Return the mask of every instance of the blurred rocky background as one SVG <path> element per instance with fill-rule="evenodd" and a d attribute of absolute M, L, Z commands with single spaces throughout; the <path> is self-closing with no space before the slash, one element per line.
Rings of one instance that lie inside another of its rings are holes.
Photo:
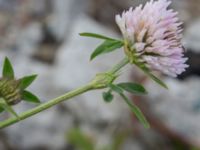
<path fill-rule="evenodd" d="M 142 97 L 132 97 L 133 101 L 143 110 L 152 126 L 149 130 L 144 129 L 130 112 L 126 105 L 122 102 L 120 98 L 116 98 L 114 102 L 107 104 L 101 99 L 101 92 L 91 92 L 75 98 L 71 101 L 65 102 L 56 106 L 33 117 L 0 131 L 0 150 L 162 150 L 200 150 L 200 39 L 200 0 L 172 0 L 172 7 L 179 12 L 179 16 L 184 23 L 184 36 L 183 43 L 186 50 L 186 54 L 189 58 L 190 68 L 182 75 L 178 79 L 174 79 L 163 76 L 162 79 L 169 85 L 169 90 L 162 89 L 150 80 L 135 68 L 129 67 L 125 70 L 120 80 L 124 81 L 133 80 L 144 84 L 149 92 L 148 96 Z M 41 98 L 42 102 L 47 101 L 61 94 L 71 90 L 86 83 L 98 72 L 105 71 L 122 58 L 123 52 L 118 51 L 114 54 L 110 54 L 97 58 L 94 62 L 89 62 L 89 58 L 90 54 L 100 41 L 81 37 L 77 33 L 84 32 L 94 32 L 118 38 L 120 38 L 120 34 L 114 20 L 115 14 L 119 13 L 131 6 L 134 7 L 141 3 L 145 3 L 145 0 L 0 0 L 0 64 L 2 64 L 4 57 L 8 56 L 14 65 L 18 77 L 28 74 L 35 73 L 39 74 L 37 81 L 29 88 Z M 19 113 L 36 106 L 24 102 L 14 107 Z M 9 114 L 5 113 L 0 116 L 1 121 L 9 116 Z"/>

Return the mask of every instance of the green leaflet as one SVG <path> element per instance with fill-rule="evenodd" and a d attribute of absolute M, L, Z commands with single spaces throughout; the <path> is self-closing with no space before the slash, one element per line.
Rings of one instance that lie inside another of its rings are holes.
<path fill-rule="evenodd" d="M 129 99 L 124 95 L 123 90 L 129 91 L 129 92 L 133 93 L 133 89 L 135 93 L 136 88 L 134 87 L 137 87 L 137 92 L 139 91 L 141 93 L 145 92 L 146 94 L 146 90 L 141 86 L 137 84 L 129 83 L 121 83 L 116 85 L 112 84 L 108 85 L 109 89 L 119 94 L 130 108 L 134 114 L 135 114 L 139 121 L 143 124 L 145 128 L 149 128 L 150 126 L 148 122 L 140 109 L 136 105 L 131 103 Z M 141 92 L 142 91 L 144 92 Z"/>
<path fill-rule="evenodd" d="M 108 37 L 106 37 L 106 36 L 94 33 L 93 33 L 83 32 L 85 33 L 81 33 L 78 35 L 83 36 L 95 38 L 107 40 L 119 41 L 118 40 Z"/>
<path fill-rule="evenodd" d="M 7 57 L 6 57 L 4 61 L 3 69 L 3 73 L 2 74 L 4 78 L 9 78 L 14 79 L 14 71 L 11 63 Z"/>
<path fill-rule="evenodd" d="M 22 99 L 25 101 L 35 103 L 40 103 L 40 102 L 39 98 L 30 92 L 25 90 L 26 91 L 23 91 L 22 95 Z"/>
<path fill-rule="evenodd" d="M 20 79 L 20 85 L 19 86 L 21 89 L 25 89 L 36 79 L 37 75 L 29 75 L 31 76 L 26 76 Z"/>
<path fill-rule="evenodd" d="M 146 118 L 143 114 L 141 110 L 140 111 L 139 106 L 138 108 L 135 104 L 131 103 L 129 99 L 122 93 L 120 95 L 127 104 L 138 119 L 144 126 L 146 128 L 150 128 L 150 124 L 148 122 Z"/>
<path fill-rule="evenodd" d="M 84 33 L 80 33 L 80 36 L 84 36 L 89 37 L 101 39 L 105 40 L 104 42 L 97 47 L 91 55 L 90 60 L 92 60 L 99 55 L 100 55 L 111 52 L 117 49 L 122 47 L 124 44 L 124 42 L 120 40 L 115 39 L 102 35 L 94 33 L 90 33 L 86 32 Z"/>
<path fill-rule="evenodd" d="M 151 77 L 151 79 L 152 79 L 160 85 L 165 88 L 168 89 L 168 86 L 162 81 L 154 75 L 152 73 L 148 73 L 149 77 Z"/>
<path fill-rule="evenodd" d="M 107 86 L 110 87 L 111 90 L 114 91 L 119 94 L 122 93 L 123 93 L 123 89 L 119 86 L 114 84 L 111 84 Z"/>
<path fill-rule="evenodd" d="M 110 90 L 107 92 L 103 92 L 102 95 L 105 102 L 111 102 L 112 101 L 114 97 L 111 92 Z"/>
<path fill-rule="evenodd" d="M 123 42 L 119 41 L 115 41 L 107 40 L 105 41 L 95 49 L 93 53 L 91 55 L 90 60 L 92 60 L 96 57 L 103 54 L 112 52 L 113 51 L 117 49 L 122 47 L 123 46 Z"/>
<path fill-rule="evenodd" d="M 149 69 L 143 66 L 143 67 L 136 65 L 144 71 L 144 73 L 145 73 L 153 80 L 160 85 L 165 88 L 168 89 L 167 85 L 157 77 L 151 73 Z"/>
<path fill-rule="evenodd" d="M 139 84 L 135 83 L 127 82 L 123 83 L 121 83 L 117 84 L 117 85 L 126 91 L 131 93 L 134 94 L 139 94 L 139 95 L 143 94 L 147 94 L 147 92 L 143 86 Z"/>

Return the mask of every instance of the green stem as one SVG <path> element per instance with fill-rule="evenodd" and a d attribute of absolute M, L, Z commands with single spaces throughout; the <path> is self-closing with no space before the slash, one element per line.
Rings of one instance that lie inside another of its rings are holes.
<path fill-rule="evenodd" d="M 74 97 L 84 93 L 88 91 L 97 89 L 97 87 L 104 88 L 106 87 L 100 85 L 105 85 L 109 83 L 106 83 L 111 81 L 109 80 L 98 80 L 98 76 L 96 76 L 96 78 L 92 81 L 99 81 L 97 82 L 91 82 L 88 84 L 82 87 L 76 89 L 61 96 L 51 100 L 36 107 L 23 113 L 19 115 L 18 114 L 18 118 L 11 118 L 4 121 L 0 122 L 0 129 L 4 128 L 20 121 L 30 117 L 49 108 L 66 100 L 68 100 Z M 128 64 L 129 61 L 128 58 L 125 58 L 112 68 L 109 72 L 109 73 L 114 74 L 127 64 Z M 98 86 L 99 85 L 101 86 Z"/>
<path fill-rule="evenodd" d="M 112 68 L 109 72 L 109 73 L 114 74 L 122 68 L 129 63 L 129 61 L 128 57 L 126 57 L 122 60 Z"/>
<path fill-rule="evenodd" d="M 19 115 L 18 118 L 14 117 L 16 118 L 11 118 L 4 121 L 0 123 L 0 129 L 4 128 L 20 121 L 21 120 L 23 120 L 38 113 L 47 109 L 57 104 L 76 96 L 86 92 L 90 90 L 92 90 L 92 85 L 89 84 L 89 85 L 84 86 L 80 88 L 74 90 L 61 96 L 51 100 L 38 106 Z"/>

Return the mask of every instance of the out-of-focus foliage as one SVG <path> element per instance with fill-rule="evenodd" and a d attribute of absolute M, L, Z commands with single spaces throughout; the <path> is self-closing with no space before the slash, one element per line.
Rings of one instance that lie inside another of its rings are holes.
<path fill-rule="evenodd" d="M 93 138 L 89 136 L 82 131 L 78 128 L 73 128 L 75 129 L 71 129 L 67 134 L 67 141 L 74 146 L 74 147 L 79 149 L 80 150 L 121 150 L 121 147 L 123 143 L 125 138 L 126 138 L 126 134 L 125 133 L 121 133 L 114 136 L 113 137 L 113 141 L 108 145 L 101 145 L 100 148 L 96 148 L 96 143 L 95 138 Z"/>

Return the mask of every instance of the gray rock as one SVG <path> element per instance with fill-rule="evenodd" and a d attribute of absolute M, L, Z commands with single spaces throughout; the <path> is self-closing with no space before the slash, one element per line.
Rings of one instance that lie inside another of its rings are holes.
<path fill-rule="evenodd" d="M 81 0 L 58 0 L 54 1 L 54 0 L 52 1 L 53 7 L 53 14 L 50 18 L 49 21 L 49 25 L 54 33 L 57 37 L 58 39 L 62 41 L 64 38 L 68 38 L 68 34 L 71 30 L 71 26 L 78 16 L 84 12 L 88 5 L 88 0 L 85 0 L 84 2 Z M 80 4 L 82 5 L 79 5 Z"/>
<path fill-rule="evenodd" d="M 200 53 L 200 33 L 199 29 L 200 23 L 200 19 L 197 19 L 197 20 L 189 24 L 185 32 L 184 41 L 186 49 L 187 48 L 194 51 L 195 52 Z"/>
<path fill-rule="evenodd" d="M 154 84 L 152 84 L 152 81 L 148 83 L 147 88 L 149 92 L 149 97 L 148 99 L 149 105 L 152 111 L 158 116 L 159 116 L 160 120 L 176 133 L 180 135 L 184 135 L 184 137 L 188 139 L 190 142 L 195 143 L 199 143 L 200 141 L 200 127 L 199 129 L 200 115 L 200 81 L 198 77 L 193 77 L 189 78 L 183 82 L 174 79 L 170 79 L 170 78 L 164 80 L 168 86 L 170 90 L 168 91 L 164 89 L 161 89 L 158 85 Z"/>

